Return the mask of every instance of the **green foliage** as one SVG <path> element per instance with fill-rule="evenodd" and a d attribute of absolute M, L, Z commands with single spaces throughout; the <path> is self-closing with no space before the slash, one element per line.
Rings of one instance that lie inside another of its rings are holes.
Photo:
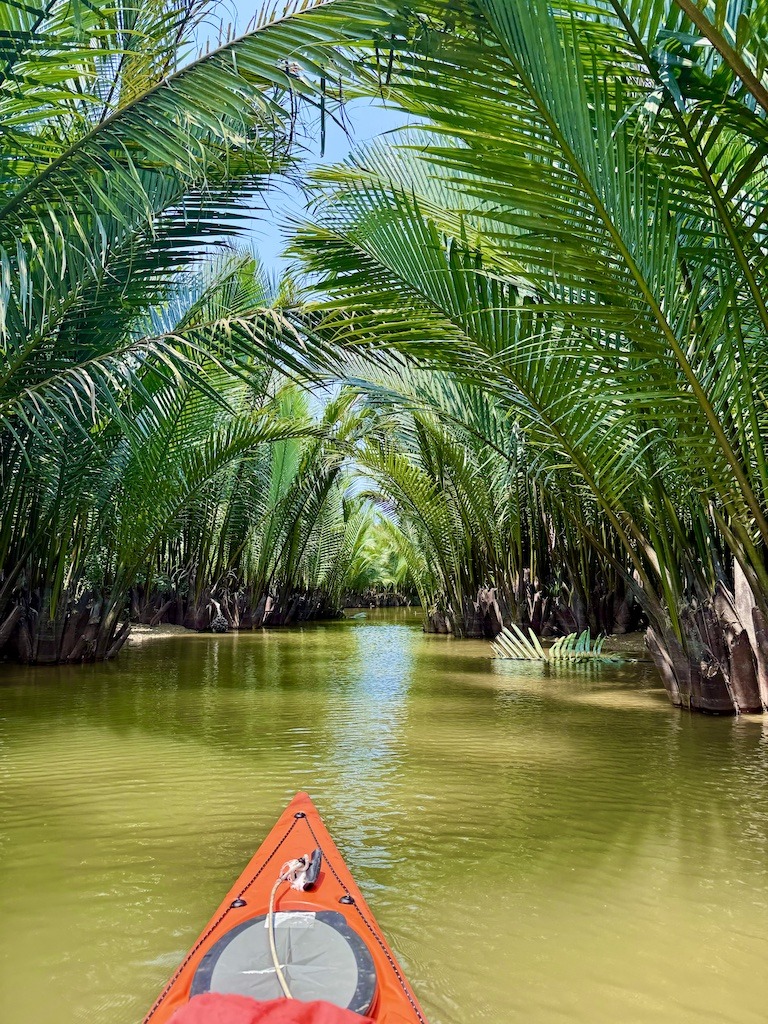
<path fill-rule="evenodd" d="M 581 635 L 573 634 L 555 640 L 549 650 L 549 657 L 551 661 L 573 661 L 578 662 L 596 658 L 605 661 L 617 661 L 622 659 L 603 653 L 604 637 L 598 635 L 592 643 L 590 630 L 585 630 Z"/>
<path fill-rule="evenodd" d="M 414 591 L 422 577 L 421 572 L 415 577 L 405 549 L 405 538 L 392 520 L 375 513 L 372 508 L 363 506 L 366 510 L 366 525 L 364 537 L 347 571 L 344 588 L 357 593 L 391 593 L 406 595 Z"/>
<path fill-rule="evenodd" d="M 339 98 L 326 82 L 354 75 L 355 47 L 389 25 L 388 15 L 364 3 L 324 2 L 302 0 L 280 11 L 267 6 L 244 34 L 197 55 L 193 48 L 195 28 L 217 8 L 203 0 L 157 0 L 83 4 L 56 0 L 41 6 L 6 4 L 0 12 L 0 433 L 0 644 L 7 641 L 1 622 L 21 603 L 31 629 L 58 616 L 63 595 L 69 607 L 95 589 L 96 657 L 106 654 L 129 587 L 140 574 L 174 580 L 187 589 L 206 570 L 217 580 L 236 563 L 237 530 L 257 518 L 273 445 L 296 446 L 299 468 L 317 459 L 324 469 L 313 479 L 287 485 L 276 506 L 295 506 L 289 538 L 279 537 L 286 575 L 323 580 L 341 572 L 327 537 L 346 536 L 341 493 L 316 439 L 326 427 L 293 412 L 279 370 L 305 374 L 313 351 L 285 316 L 293 290 L 273 291 L 252 258 L 229 255 L 214 261 L 210 253 L 244 228 L 261 192 L 293 165 L 304 114 L 331 116 Z M 336 513 L 323 504 L 332 492 Z M 323 522 L 315 536 L 311 517 Z"/>
<path fill-rule="evenodd" d="M 691 609 L 710 601 L 723 582 L 734 589 L 734 564 L 744 574 L 751 604 L 768 616 L 766 559 L 768 484 L 765 461 L 768 316 L 763 238 L 766 158 L 765 114 L 726 55 L 705 45 L 673 3 L 509 3 L 487 0 L 463 7 L 440 1 L 419 4 L 420 31 L 417 50 L 398 54 L 386 95 L 432 124 L 430 132 L 405 133 L 399 145 L 375 146 L 347 164 L 318 173 L 313 219 L 300 227 L 293 247 L 324 292 L 317 334 L 352 348 L 389 348 L 436 366 L 487 395 L 489 404 L 520 426 L 530 473 L 550 505 L 633 591 L 659 633 L 685 647 L 694 665 L 710 642 Z M 743 58 L 754 64 L 744 39 L 763 36 L 764 8 L 742 1 L 728 7 L 727 20 L 735 26 L 745 14 L 751 30 L 738 33 Z"/>
<path fill-rule="evenodd" d="M 364 0 L 313 0 L 263 14 L 252 30 L 197 58 L 188 50 L 194 27 L 209 9 L 195 0 L 79 5 L 55 0 L 41 9 L 10 5 L 0 14 L 0 341 L 4 349 L 0 375 L 0 610 L 20 594 L 39 593 L 42 608 L 88 584 L 122 595 L 131 578 L 169 579 L 201 601 L 213 586 L 234 597 L 319 588 L 336 595 L 353 580 L 405 580 L 461 634 L 487 591 L 523 621 L 525 586 L 568 597 L 582 610 L 630 589 L 654 628 L 658 662 L 677 687 L 722 675 L 723 705 L 767 704 L 768 542 L 768 315 L 765 246 L 766 167 L 766 5 L 744 0 L 702 8 L 686 0 L 424 1 L 389 12 Z M 426 125 L 313 175 L 311 206 L 292 247 L 314 289 L 313 302 L 269 288 L 253 262 L 233 256 L 200 271 L 201 254 L 240 226 L 247 202 L 292 164 L 301 110 L 329 113 L 335 80 L 398 104 Z M 287 377 L 347 384 L 317 418 Z M 346 488 L 355 461 L 370 491 L 352 500 Z M 593 653 L 581 623 L 563 655 Z M 734 636 L 747 643 L 752 657 L 728 662 Z"/>
<path fill-rule="evenodd" d="M 496 658 L 511 660 L 578 663 L 591 661 L 616 662 L 622 660 L 618 656 L 602 652 L 605 637 L 599 636 L 592 641 L 591 635 L 588 629 L 579 634 L 573 633 L 557 638 L 548 649 L 543 648 L 535 633 L 529 629 L 527 638 L 520 628 L 513 624 L 505 628 L 491 644 Z"/>
<path fill-rule="evenodd" d="M 471 419 L 471 395 L 468 389 L 463 395 L 452 393 L 450 382 L 435 375 L 420 374 L 414 367 L 406 371 L 399 367 L 396 386 L 383 369 L 370 369 L 366 383 L 358 375 L 357 386 L 364 393 L 374 416 L 369 435 L 354 455 L 358 466 L 377 486 L 370 494 L 392 521 L 385 527 L 408 574 L 413 581 L 426 614 L 434 606 L 450 614 L 453 632 L 464 634 L 464 604 L 484 585 L 507 587 L 520 567 L 515 561 L 515 547 L 511 542 L 520 527 L 509 467 L 460 424 L 447 424 L 440 416 L 441 405 L 457 397 L 465 420 Z M 509 440 L 503 422 L 494 423 L 499 443 L 508 446 Z"/>

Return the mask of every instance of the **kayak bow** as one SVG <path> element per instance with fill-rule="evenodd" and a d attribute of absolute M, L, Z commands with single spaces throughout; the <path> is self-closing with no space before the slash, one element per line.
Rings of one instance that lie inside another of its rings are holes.
<path fill-rule="evenodd" d="M 309 796 L 300 792 L 287 807 L 158 998 L 144 1020 L 144 1024 L 164 1024 L 195 995 L 209 991 L 240 994 L 264 1001 L 282 996 L 280 975 L 294 998 L 308 1002 L 319 998 L 369 1017 L 379 1024 L 427 1024 L 423 1012 L 392 952 Z M 311 886 L 302 891 L 277 882 L 287 862 L 308 866 L 308 882 L 303 874 L 297 883 Z"/>

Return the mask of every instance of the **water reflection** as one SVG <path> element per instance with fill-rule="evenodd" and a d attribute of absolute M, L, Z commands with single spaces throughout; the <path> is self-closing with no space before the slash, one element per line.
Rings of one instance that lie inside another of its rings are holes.
<path fill-rule="evenodd" d="M 117 663 L 101 667 L 3 670 L 0 734 L 0 1015 L 4 1021 L 135 1022 L 289 797 L 300 787 L 312 792 L 419 990 L 434 1023 L 593 1021 L 751 1024 L 763 1020 L 768 991 L 763 969 L 768 882 L 768 742 L 762 721 L 690 718 L 669 709 L 648 664 L 627 665 L 589 674 L 492 665 L 486 644 L 423 636 L 413 615 L 381 615 L 299 631 L 224 637 L 182 636 L 130 649 Z"/>

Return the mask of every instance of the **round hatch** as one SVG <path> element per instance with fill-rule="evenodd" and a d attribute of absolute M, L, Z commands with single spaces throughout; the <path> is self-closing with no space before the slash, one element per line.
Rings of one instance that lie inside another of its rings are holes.
<path fill-rule="evenodd" d="M 334 911 L 307 912 L 291 911 L 275 913 L 275 943 L 281 968 L 293 996 L 301 1001 L 323 1000 L 365 1016 L 371 1008 L 376 994 L 376 976 L 374 962 L 366 945 L 341 914 Z M 239 994 L 263 1001 L 280 998 L 282 994 L 270 952 L 267 916 L 263 915 L 240 923 L 225 934 L 208 950 L 197 969 L 192 983 L 191 996 L 210 991 L 225 994 Z"/>

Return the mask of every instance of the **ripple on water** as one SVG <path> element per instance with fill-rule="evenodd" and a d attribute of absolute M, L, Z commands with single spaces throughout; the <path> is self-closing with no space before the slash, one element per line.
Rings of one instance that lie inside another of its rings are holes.
<path fill-rule="evenodd" d="M 585 674 L 493 665 L 486 644 L 423 636 L 413 618 L 392 615 L 303 630 L 225 637 L 185 636 L 143 643 L 108 666 L 38 670 L 4 668 L 0 730 L 0 1007 L 4 1020 L 128 1024 L 137 1021 L 286 802 L 298 788 L 311 791 L 421 996 L 433 1024 L 590 1022 L 756 1024 L 765 1018 L 764 938 L 768 892 L 768 744 L 762 723 L 692 719 L 669 709 L 647 663 Z"/>

